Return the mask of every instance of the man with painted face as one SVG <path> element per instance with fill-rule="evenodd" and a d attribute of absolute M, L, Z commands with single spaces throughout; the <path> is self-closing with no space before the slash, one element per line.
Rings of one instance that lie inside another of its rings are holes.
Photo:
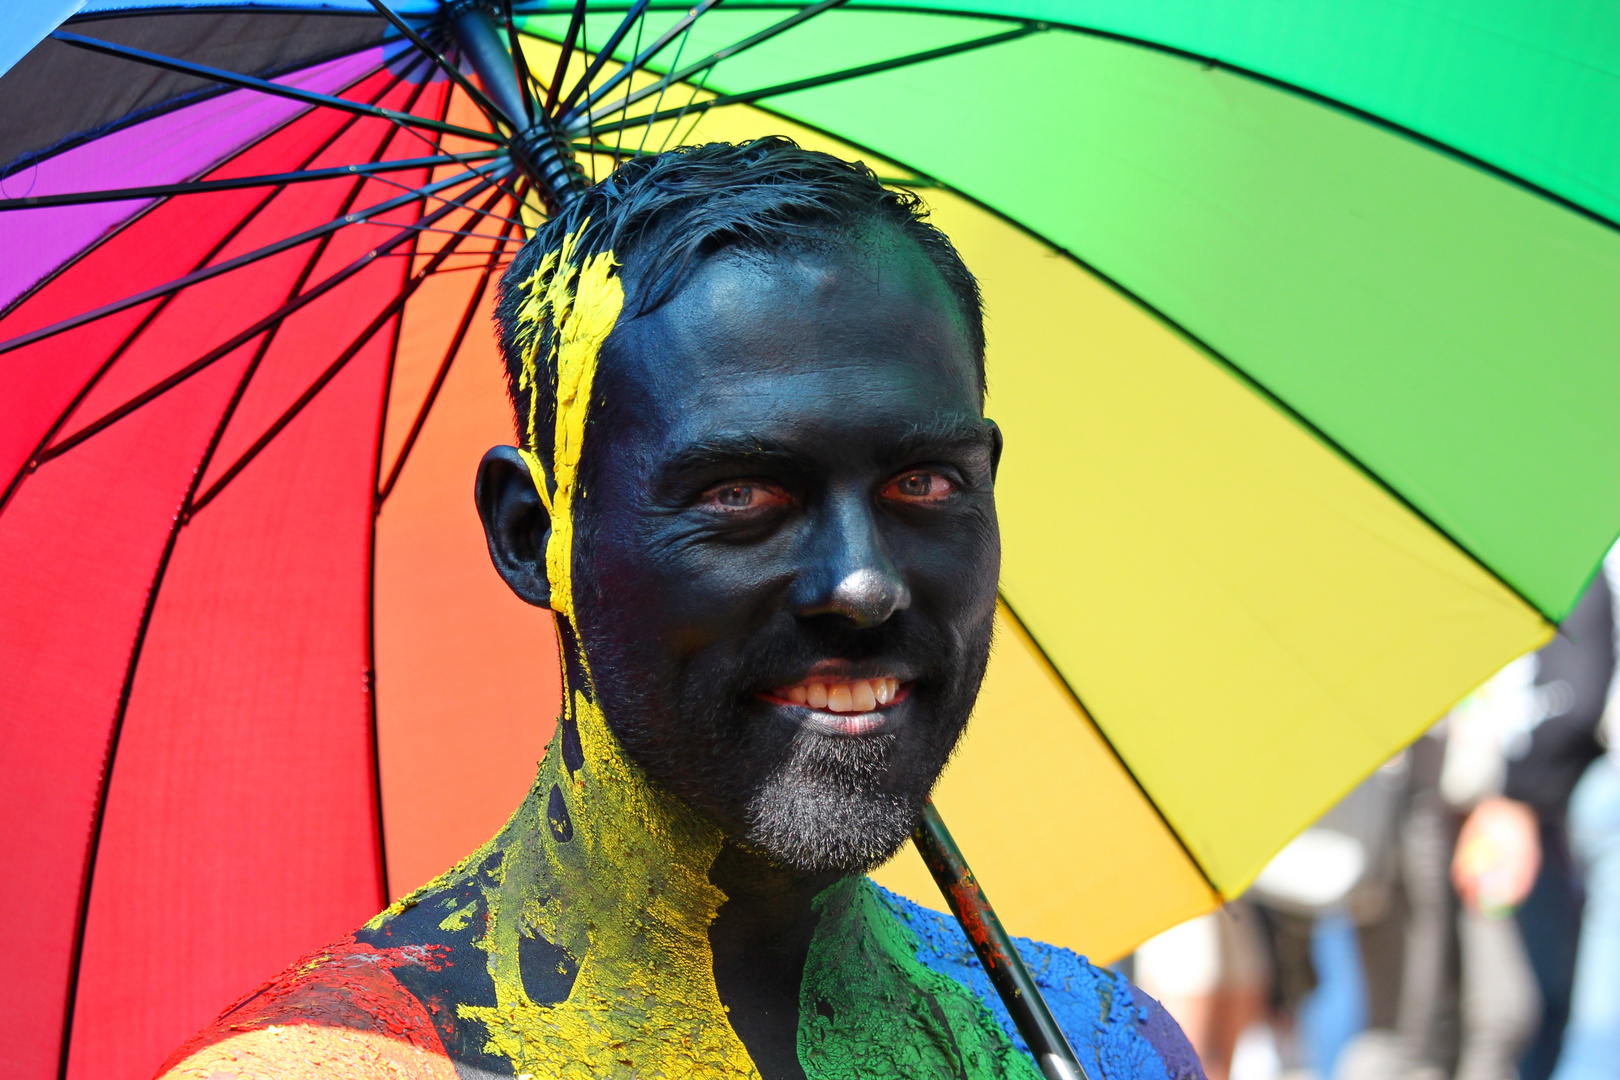
<path fill-rule="evenodd" d="M 475 496 L 496 570 L 524 601 L 555 611 L 565 676 L 563 712 L 533 789 L 503 831 L 461 864 L 247 999 L 176 1055 L 174 1075 L 532 1076 L 847 1078 L 1040 1077 L 958 928 L 947 919 L 885 892 L 861 876 L 903 845 L 968 718 L 988 659 L 1000 560 L 993 486 L 1002 434 L 984 415 L 983 327 L 976 281 L 913 197 L 885 189 L 867 169 L 771 139 L 685 149 L 631 161 L 536 233 L 504 276 L 497 315 L 521 445 L 491 449 L 479 467 Z M 1155 1002 L 1064 950 L 1028 943 L 1024 953 L 1093 1080 L 1175 1080 L 1202 1075 L 1184 1038 Z"/>

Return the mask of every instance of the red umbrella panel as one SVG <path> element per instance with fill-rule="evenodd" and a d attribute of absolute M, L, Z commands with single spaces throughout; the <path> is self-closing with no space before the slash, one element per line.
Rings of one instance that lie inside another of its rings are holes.
<path fill-rule="evenodd" d="M 10 1076 L 66 1075 L 144 1075 L 226 1003 L 314 944 L 336 938 L 476 844 L 522 795 L 546 740 L 557 694 L 553 664 L 501 663 L 552 654 L 549 621 L 511 598 L 479 554 L 469 481 L 480 449 L 512 438 L 488 321 L 493 279 L 521 239 L 513 178 L 485 168 L 491 143 L 453 133 L 488 123 L 425 59 L 395 63 L 376 45 L 276 80 L 423 119 L 420 125 L 237 89 L 183 105 L 46 160 L 32 179 L 32 195 L 189 181 L 184 195 L 20 211 L 6 221 L 18 254 L 6 271 L 7 393 L 0 402 L 0 557 L 8 585 L 0 595 L 0 759 L 6 763 L 0 864 L 29 900 L 15 907 L 3 1009 L 14 1036 L 0 1055 Z M 440 807 L 412 795 L 422 778 L 460 771 L 488 805 Z M 479 718 L 464 751 L 415 739 L 449 715 Z M 377 668 L 388 668 L 388 733 L 378 741 Z M 501 679 L 468 678 L 494 663 Z"/>

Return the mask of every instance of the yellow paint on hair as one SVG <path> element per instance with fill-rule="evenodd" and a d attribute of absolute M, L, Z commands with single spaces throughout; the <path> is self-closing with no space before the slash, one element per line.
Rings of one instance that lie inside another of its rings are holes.
<path fill-rule="evenodd" d="M 587 218 L 576 231 L 565 236 L 559 249 L 544 255 L 539 266 L 519 286 L 524 298 L 517 315 L 519 341 L 523 341 L 519 389 L 528 395 L 523 447 L 532 455 L 536 445 L 539 395 L 547 382 L 541 371 L 541 349 L 550 348 L 546 369 L 556 371 L 556 414 L 550 475 L 555 487 L 548 495 L 544 475 L 537 477 L 537 485 L 551 515 L 551 533 L 546 552 L 547 575 L 551 585 L 552 610 L 574 622 L 571 564 L 574 502 L 584 494 L 578 490 L 578 472 L 588 407 L 600 350 L 622 311 L 624 296 L 612 252 L 602 252 L 578 259 L 579 238 L 590 222 Z M 548 336 L 542 331 L 549 320 L 553 332 Z"/>

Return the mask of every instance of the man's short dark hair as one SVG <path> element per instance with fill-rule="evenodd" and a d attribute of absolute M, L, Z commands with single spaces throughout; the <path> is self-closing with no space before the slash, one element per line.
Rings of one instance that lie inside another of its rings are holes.
<path fill-rule="evenodd" d="M 723 249 L 739 248 L 771 252 L 810 247 L 843 238 L 872 225 L 888 225 L 921 248 L 955 298 L 977 363 L 980 389 L 984 390 L 984 341 L 982 303 L 977 282 L 946 235 L 926 220 L 927 210 L 914 192 L 886 188 L 865 164 L 802 148 L 786 137 L 770 136 L 739 144 L 712 143 L 631 159 L 534 232 L 502 277 L 495 316 L 513 404 L 518 416 L 530 416 L 530 393 L 543 395 L 535 404 L 535 438 L 549 442 L 554 429 L 556 373 L 554 366 L 528 387 L 521 378 L 525 335 L 539 333 L 548 347 L 554 326 L 519 327 L 522 287 L 549 253 L 560 252 L 565 237 L 573 237 L 573 253 L 578 260 L 608 250 L 630 274 L 624 317 L 646 314 L 670 299 L 696 262 Z M 549 446 L 527 447 L 549 461 Z"/>

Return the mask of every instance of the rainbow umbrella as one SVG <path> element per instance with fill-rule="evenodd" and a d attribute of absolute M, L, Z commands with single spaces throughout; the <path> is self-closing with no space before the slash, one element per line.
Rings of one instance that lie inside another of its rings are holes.
<path fill-rule="evenodd" d="M 0 21 L 0 559 L 0 864 L 13 893 L 0 1065 L 9 1077 L 143 1076 L 228 1001 L 442 869 L 493 832 L 529 783 L 557 705 L 557 673 L 537 666 L 551 623 L 510 596 L 490 569 L 467 493 L 478 454 L 513 435 L 487 319 L 492 281 L 539 214 L 566 156 L 599 177 L 619 158 L 685 142 L 784 132 L 920 190 L 982 280 L 989 311 L 990 409 L 1009 439 L 998 487 L 1006 550 L 1001 631 L 977 719 L 935 798 L 1011 929 L 1107 958 L 1241 890 L 1292 835 L 1503 662 L 1547 640 L 1620 530 L 1620 75 L 1620 18 L 1611 4 L 1003 1 L 509 5 L 290 0 L 12 0 Z M 920 861 L 905 854 L 876 876 L 922 902 L 940 903 Z"/>

